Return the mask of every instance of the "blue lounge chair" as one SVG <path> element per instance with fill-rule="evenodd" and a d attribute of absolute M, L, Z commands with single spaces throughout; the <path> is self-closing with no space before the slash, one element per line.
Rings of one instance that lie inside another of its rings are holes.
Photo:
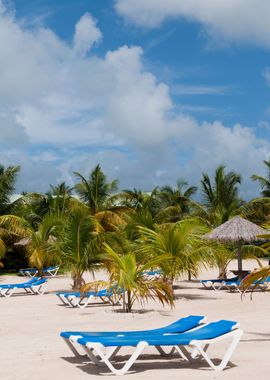
<path fill-rule="evenodd" d="M 217 279 L 201 280 L 200 283 L 206 288 L 212 289 L 214 290 L 218 290 L 225 286 L 227 282 L 231 282 L 238 281 L 238 276 L 228 279 Z"/>
<path fill-rule="evenodd" d="M 270 276 L 269 276 L 263 280 L 259 281 L 258 280 L 253 282 L 249 287 L 249 289 L 253 289 L 256 288 L 260 290 L 265 290 L 269 288 L 270 284 Z M 225 287 L 232 292 L 238 291 L 238 292 L 242 293 L 241 286 L 241 281 L 239 280 L 237 281 L 229 281 L 224 284 Z"/>
<path fill-rule="evenodd" d="M 9 297 L 18 289 L 22 289 L 26 291 L 27 293 L 43 295 L 45 291 L 45 286 L 44 286 L 47 280 L 43 278 L 37 278 L 33 281 L 31 280 L 26 283 L 12 284 L 10 284 L 0 288 L 0 295 L 4 297 Z"/>
<path fill-rule="evenodd" d="M 77 292 L 65 292 L 67 293 L 62 292 L 56 293 L 56 294 L 63 304 L 67 306 L 74 307 L 84 308 L 89 305 L 92 300 L 98 298 L 103 302 L 113 304 L 111 305 L 119 304 L 122 295 L 122 291 L 120 292 L 116 292 L 112 290 L 103 289 L 99 291 L 90 291 L 85 293 Z"/>
<path fill-rule="evenodd" d="M 26 282 L 14 284 L 0 284 L 0 289 L 9 288 L 13 286 L 22 285 L 28 285 L 37 281 L 40 278 L 32 278 Z"/>
<path fill-rule="evenodd" d="M 152 271 L 147 271 L 143 272 L 143 274 L 146 278 L 150 280 L 153 279 L 158 279 L 162 277 L 163 273 L 161 270 L 154 270 Z"/>
<path fill-rule="evenodd" d="M 87 353 L 89 358 L 97 365 L 104 363 L 108 367 L 110 371 L 117 375 L 123 375 L 128 371 L 147 346 L 152 346 L 156 347 L 165 346 L 171 346 L 178 352 L 183 359 L 192 362 L 197 359 L 204 358 L 208 365 L 212 368 L 219 371 L 225 368 L 233 353 L 243 333 L 238 324 L 233 321 L 222 320 L 210 323 L 186 332 L 178 333 L 155 333 L 143 332 L 129 336 L 124 335 L 110 336 L 86 336 L 78 339 L 77 343 L 81 345 Z M 230 339 L 232 340 L 222 359 L 218 365 L 213 362 L 207 353 L 208 346 L 224 339 Z M 117 369 L 111 362 L 112 352 L 118 351 L 123 347 L 135 347 L 134 351 L 130 357 L 121 369 Z"/>
<path fill-rule="evenodd" d="M 60 333 L 60 335 L 64 340 L 75 356 L 81 356 L 78 351 L 75 347 L 76 343 L 79 338 L 93 336 L 98 337 L 119 336 L 125 336 L 130 337 L 145 333 L 146 334 L 154 334 L 177 333 L 184 332 L 192 329 L 196 327 L 205 322 L 207 318 L 203 316 L 198 316 L 190 315 L 190 316 L 182 318 L 164 327 L 155 329 L 148 330 L 126 331 L 104 331 L 100 332 L 78 331 L 65 331 Z M 166 353 L 158 346 L 157 348 L 159 352 L 164 355 Z"/>
<path fill-rule="evenodd" d="M 26 269 L 21 269 L 20 268 L 19 273 L 25 276 L 27 276 L 34 277 L 38 275 L 38 270 L 35 268 L 24 268 Z M 60 267 L 58 266 L 51 266 L 43 269 L 43 274 L 48 276 L 55 277 Z"/>

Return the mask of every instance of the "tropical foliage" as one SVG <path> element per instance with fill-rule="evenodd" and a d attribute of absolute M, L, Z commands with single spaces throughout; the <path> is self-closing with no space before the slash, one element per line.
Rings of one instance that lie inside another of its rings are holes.
<path fill-rule="evenodd" d="M 69 271 L 70 269 L 73 280 L 73 288 L 78 289 L 85 283 L 83 276 L 84 272 L 88 270 L 93 270 L 99 262 L 98 254 L 99 250 L 99 242 L 98 240 L 100 227 L 96 219 L 90 214 L 89 210 L 86 206 L 82 205 L 73 209 L 66 220 L 62 233 L 61 239 L 59 243 L 59 248 L 61 251 L 61 261 L 65 266 Z"/>
<path fill-rule="evenodd" d="M 108 198 L 113 192 L 117 190 L 118 184 L 118 180 L 114 180 L 111 182 L 107 182 L 106 175 L 102 171 L 100 165 L 97 165 L 87 178 L 78 172 L 74 173 L 80 182 L 75 185 L 74 188 L 76 192 L 79 196 L 82 201 L 90 208 L 92 214 L 96 214 L 97 212 L 102 211 L 106 208 L 106 204 L 109 204 Z"/>
<path fill-rule="evenodd" d="M 147 271 L 154 267 L 160 266 L 163 261 L 166 260 L 166 256 L 156 255 L 150 259 L 141 251 L 136 249 L 133 244 L 128 244 L 130 249 L 125 252 L 118 252 L 106 243 L 105 245 L 105 254 L 103 257 L 103 261 L 109 273 L 110 279 L 110 286 L 115 286 L 116 284 L 118 288 L 123 289 L 123 307 L 126 312 L 131 312 L 135 300 L 147 301 L 150 298 L 159 300 L 163 304 L 173 305 L 173 299 L 172 290 L 168 283 L 158 280 L 149 280 L 146 274 Z"/>
<path fill-rule="evenodd" d="M 238 185 L 241 184 L 241 176 L 238 174 L 233 172 L 225 173 L 225 166 L 219 166 L 215 172 L 214 180 L 212 182 L 208 174 L 204 173 L 201 182 L 202 195 L 203 199 L 203 204 L 206 208 L 212 226 L 217 226 L 227 221 L 230 217 L 239 213 L 239 209 L 243 202 L 239 197 L 239 192 Z"/>
<path fill-rule="evenodd" d="M 238 194 L 242 176 L 232 171 L 227 173 L 224 166 L 218 166 L 212 179 L 207 173 L 203 173 L 200 185 L 202 200 L 198 202 L 197 187 L 188 185 L 185 180 L 178 180 L 175 187 L 168 185 L 155 188 L 147 192 L 138 189 L 118 191 L 118 180 L 108 181 L 99 164 L 86 176 L 75 171 L 75 186 L 71 187 L 64 182 L 50 186 L 47 193 L 25 192 L 14 202 L 10 201 L 20 167 L 16 166 L 6 168 L 0 165 L 0 261 L 0 267 L 9 260 L 6 253 L 15 249 L 25 254 L 30 266 L 37 267 L 41 275 L 43 267 L 60 263 L 62 268 L 71 272 L 74 288 L 90 289 L 93 284 L 85 284 L 85 272 L 107 269 L 109 280 L 105 285 L 111 289 L 123 289 L 124 310 L 130 313 L 136 301 L 144 303 L 151 299 L 159 300 L 163 304 L 173 305 L 173 282 L 180 277 L 196 278 L 201 267 L 219 267 L 220 276 L 225 277 L 228 264 L 236 256 L 233 246 L 208 241 L 203 236 L 213 228 L 218 226 L 235 215 L 239 214 L 267 229 L 270 224 L 269 172 L 270 160 L 263 161 L 267 168 L 267 174 L 265 178 L 253 174 L 252 179 L 260 185 L 262 191 L 261 196 L 244 203 Z M 243 258 L 256 258 L 269 253 L 269 245 L 260 246 L 252 244 L 243 248 Z M 151 279 L 145 274 L 150 270 L 159 270 L 163 274 L 161 279 Z"/>
<path fill-rule="evenodd" d="M 255 174 L 251 176 L 251 178 L 254 182 L 255 181 L 259 182 L 261 189 L 261 195 L 264 197 L 270 197 L 270 157 L 268 160 L 264 160 L 263 163 L 265 164 L 267 171 L 266 177 L 263 177 Z"/>
<path fill-rule="evenodd" d="M 17 166 L 10 166 L 6 168 L 2 165 L 0 165 L 0 215 L 11 213 L 9 212 L 12 211 L 13 201 L 12 203 L 10 197 L 14 191 L 14 188 L 17 175 L 21 167 Z"/>

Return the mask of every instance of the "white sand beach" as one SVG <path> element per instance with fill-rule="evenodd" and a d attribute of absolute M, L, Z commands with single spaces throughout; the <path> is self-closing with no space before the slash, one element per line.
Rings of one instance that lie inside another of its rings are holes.
<path fill-rule="evenodd" d="M 121 313 L 121 306 L 111 306 L 100 303 L 92 304 L 85 309 L 69 308 L 62 305 L 54 293 L 61 290 L 69 290 L 71 281 L 68 276 L 58 276 L 48 280 L 48 292 L 41 296 L 28 295 L 23 292 L 18 292 L 10 297 L 0 299 L 0 378 L 6 380 L 53 380 L 57 379 L 76 380 L 113 377 L 106 367 L 97 368 L 84 359 L 76 359 L 58 334 L 63 330 L 123 330 L 155 328 L 165 325 L 181 317 L 192 314 L 205 315 L 209 320 L 226 319 L 238 321 L 245 332 L 228 366 L 223 372 L 215 372 L 203 363 L 192 364 L 181 361 L 176 355 L 170 361 L 157 355 L 154 349 L 148 348 L 142 356 L 125 376 L 131 379 L 201 379 L 231 379 L 243 380 L 248 378 L 265 379 L 269 378 L 270 368 L 269 356 L 270 352 L 270 292 L 255 292 L 251 301 L 248 294 L 241 300 L 239 293 L 230 293 L 224 290 L 217 291 L 203 289 L 198 282 L 181 280 L 176 283 L 176 298 L 175 308 L 171 309 L 151 301 L 143 308 L 138 304 L 132 314 Z M 24 278 L 16 276 L 1 276 L 0 283 L 21 282 Z M 200 278 L 216 278 L 217 269 L 201 273 Z M 213 349 L 214 358 L 223 353 L 224 343 Z M 257 264 L 251 261 L 244 263 L 245 269 L 253 269 Z M 123 349 L 119 354 L 119 359 L 125 359 L 129 349 Z M 236 263 L 231 263 L 231 268 L 236 267 Z M 98 278 L 104 278 L 103 274 L 99 273 Z"/>

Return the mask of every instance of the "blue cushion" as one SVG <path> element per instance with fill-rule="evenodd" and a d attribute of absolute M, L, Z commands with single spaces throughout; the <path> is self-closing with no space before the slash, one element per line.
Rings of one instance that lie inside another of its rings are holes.
<path fill-rule="evenodd" d="M 181 333 L 164 334 L 160 334 L 142 333 L 136 335 L 130 336 L 116 336 L 100 337 L 90 336 L 77 339 L 79 344 L 85 345 L 88 343 L 93 343 L 97 342 L 102 343 L 105 347 L 114 346 L 135 346 L 142 341 L 146 341 L 150 345 L 159 346 L 183 345 L 187 345 L 193 340 L 205 340 L 212 339 L 230 332 L 237 323 L 233 321 L 222 320 L 215 322 L 213 322 L 194 331 L 190 331 Z"/>
<path fill-rule="evenodd" d="M 115 336 L 121 334 L 128 336 L 137 335 L 143 333 L 155 334 L 168 333 L 173 333 L 178 332 L 178 333 L 186 331 L 198 326 L 199 324 L 204 318 L 203 316 L 194 316 L 192 315 L 187 317 L 182 318 L 171 324 L 167 326 L 161 328 L 149 330 L 133 331 L 113 331 L 107 332 L 109 331 L 99 332 L 93 332 L 85 331 L 87 332 L 76 331 L 72 331 L 60 332 L 60 336 L 68 339 L 71 335 L 79 336 L 77 335 L 84 336 Z"/>

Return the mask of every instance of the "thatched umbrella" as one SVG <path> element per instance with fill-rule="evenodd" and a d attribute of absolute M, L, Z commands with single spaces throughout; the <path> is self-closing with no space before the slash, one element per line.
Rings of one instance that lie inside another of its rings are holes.
<path fill-rule="evenodd" d="M 238 269 L 239 275 L 241 278 L 242 266 L 242 245 L 245 243 L 261 240 L 263 239 L 258 237 L 258 235 L 262 235 L 269 234 L 269 231 L 268 231 L 249 221 L 238 216 L 236 216 L 213 230 L 213 231 L 203 236 L 211 240 L 215 240 L 226 243 L 236 243 L 238 248 L 237 251 L 238 265 Z"/>

